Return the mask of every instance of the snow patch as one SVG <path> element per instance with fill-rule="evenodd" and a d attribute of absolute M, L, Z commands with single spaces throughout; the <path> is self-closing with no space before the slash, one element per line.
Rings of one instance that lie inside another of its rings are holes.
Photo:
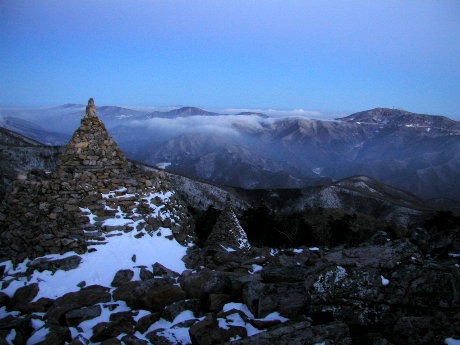
<path fill-rule="evenodd" d="M 161 169 L 165 169 L 171 165 L 173 163 L 169 162 L 162 162 L 154 164 L 159 168 Z"/>
<path fill-rule="evenodd" d="M 386 286 L 391 282 L 383 276 L 381 274 L 381 281 L 382 285 Z"/>
<path fill-rule="evenodd" d="M 324 168 L 316 167 L 318 168 L 313 168 L 312 171 L 314 173 L 317 175 L 320 175 L 322 172 Z"/>

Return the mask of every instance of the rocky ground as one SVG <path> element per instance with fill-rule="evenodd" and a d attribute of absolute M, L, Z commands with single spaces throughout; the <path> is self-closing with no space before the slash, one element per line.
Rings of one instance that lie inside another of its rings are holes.
<path fill-rule="evenodd" d="M 176 242 L 169 228 L 162 227 L 150 234 L 143 230 L 120 231 L 114 230 L 102 235 L 101 244 L 92 246 L 86 254 L 50 255 L 13 266 L 12 262 L 4 262 L 1 267 L 2 277 L 0 335 L 4 344 L 192 344 L 438 344 L 456 344 L 455 339 L 460 339 L 460 251 L 452 252 L 452 248 L 458 248 L 458 231 L 440 229 L 431 233 L 421 229 L 410 238 L 391 240 L 383 233 L 376 234 L 373 238 L 357 247 L 275 249 L 251 247 L 240 250 L 212 245 L 200 248 L 196 246 L 185 247 Z M 113 222 L 123 223 L 123 214 L 115 214 Z"/>

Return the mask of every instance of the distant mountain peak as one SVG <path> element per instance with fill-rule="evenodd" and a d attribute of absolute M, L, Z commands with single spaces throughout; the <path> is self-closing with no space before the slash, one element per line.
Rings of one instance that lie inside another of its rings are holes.
<path fill-rule="evenodd" d="M 395 127 L 399 127 L 406 126 L 406 127 L 435 128 L 439 130 L 452 130 L 456 132 L 460 129 L 460 123 L 444 116 L 420 114 L 410 112 L 405 110 L 392 108 L 377 108 L 352 114 L 346 117 L 335 119 L 344 122 L 350 122 L 359 124 L 380 125 Z"/>
<path fill-rule="evenodd" d="M 165 118 L 185 117 L 188 116 L 210 116 L 219 115 L 218 113 L 210 112 L 207 111 L 196 107 L 192 107 L 188 106 L 187 107 L 183 107 L 165 112 L 157 111 L 155 111 L 147 115 L 147 117 L 152 118 L 156 117 Z"/>

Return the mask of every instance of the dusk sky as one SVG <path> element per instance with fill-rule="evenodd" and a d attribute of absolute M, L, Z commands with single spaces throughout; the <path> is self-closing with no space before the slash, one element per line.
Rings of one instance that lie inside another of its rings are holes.
<path fill-rule="evenodd" d="M 198 0 L 138 1 L 36 1 L 5 0 L 0 2 L 0 106 L 33 106 L 83 103 L 90 97 L 95 97 L 97 105 L 121 105 L 154 106 L 186 105 L 204 107 L 303 109 L 353 112 L 379 107 L 396 107 L 415 112 L 460 117 L 460 1 L 393 1 L 389 0 L 343 1 Z"/>

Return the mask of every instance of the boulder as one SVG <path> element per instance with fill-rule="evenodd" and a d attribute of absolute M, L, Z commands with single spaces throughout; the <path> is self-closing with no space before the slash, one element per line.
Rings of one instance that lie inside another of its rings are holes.
<path fill-rule="evenodd" d="M 151 325 L 158 321 L 161 317 L 160 313 L 151 313 L 140 318 L 137 323 L 136 326 L 136 331 L 140 332 L 141 333 L 145 333 Z"/>
<path fill-rule="evenodd" d="M 274 345 L 317 345 L 321 344 L 340 345 L 351 345 L 352 343 L 349 334 L 349 330 L 346 324 L 339 322 L 332 323 L 323 325 L 313 326 L 308 322 L 302 322 L 278 328 L 273 330 L 257 334 L 253 336 L 230 342 L 224 344 L 229 345 Z"/>
<path fill-rule="evenodd" d="M 100 345 L 123 345 L 121 341 L 118 339 L 114 337 L 115 338 L 112 338 L 105 340 L 100 343 Z"/>
<path fill-rule="evenodd" d="M 140 339 L 133 335 L 126 335 L 121 338 L 123 344 L 128 345 L 148 345 L 148 342 L 145 340 Z"/>
<path fill-rule="evenodd" d="M 182 312 L 187 310 L 191 310 L 194 314 L 194 315 L 198 315 L 199 311 L 200 311 L 201 303 L 199 299 L 190 299 L 186 300 L 183 300 L 175 302 L 165 307 L 161 315 L 165 319 L 172 322 L 176 316 Z"/>
<path fill-rule="evenodd" d="M 281 267 L 265 267 L 261 272 L 262 281 L 265 283 L 273 283 L 286 282 L 290 283 L 299 282 L 303 282 L 308 274 L 310 270 L 308 268 L 300 266 L 293 266 Z"/>
<path fill-rule="evenodd" d="M 32 301 L 37 295 L 39 291 L 39 287 L 37 283 L 33 283 L 19 288 L 16 290 L 10 302 L 7 307 L 7 311 L 17 310 L 21 309 Z"/>
<path fill-rule="evenodd" d="M 154 311 L 161 311 L 167 305 L 180 300 L 185 299 L 186 295 L 182 288 L 176 285 L 170 285 L 170 281 L 166 279 L 159 279 L 155 278 L 147 281 L 135 281 L 124 284 L 114 291 L 113 296 L 115 300 L 124 300 L 131 308 L 140 309 L 144 309 Z"/>
<path fill-rule="evenodd" d="M 0 307 L 7 306 L 10 302 L 11 299 L 10 298 L 6 293 L 2 292 L 0 292 Z"/>
<path fill-rule="evenodd" d="M 132 334 L 136 331 L 135 330 L 133 323 L 125 322 L 124 318 L 118 318 L 117 320 L 108 322 L 102 322 L 93 327 L 93 336 L 89 339 L 93 342 L 99 342 L 113 338 L 123 333 Z"/>
<path fill-rule="evenodd" d="M 13 328 L 16 334 L 13 341 L 13 344 L 26 344 L 27 340 L 33 332 L 33 329 L 30 318 L 24 317 L 15 317 L 10 315 L 0 320 L 0 332 L 6 332 L 7 335 Z"/>
<path fill-rule="evenodd" d="M 208 295 L 212 293 L 223 294 L 231 292 L 231 281 L 229 277 L 223 273 L 218 271 L 213 271 L 208 269 L 204 269 L 196 273 L 191 274 L 187 276 L 181 276 L 179 280 L 181 286 L 190 298 L 204 298 Z"/>
<path fill-rule="evenodd" d="M 132 277 L 133 277 L 134 273 L 132 270 L 124 269 L 125 270 L 120 270 L 115 274 L 114 278 L 111 283 L 111 286 L 116 287 L 118 287 L 127 282 L 131 281 Z"/>
<path fill-rule="evenodd" d="M 160 276 L 165 278 L 166 277 L 171 278 L 175 278 L 179 277 L 179 274 L 178 273 L 167 268 L 161 264 L 157 262 L 156 263 L 152 265 L 153 271 L 154 276 L 156 277 Z"/>
<path fill-rule="evenodd" d="M 67 271 L 78 267 L 82 259 L 79 255 L 73 255 L 62 259 L 58 259 L 52 260 L 48 258 L 38 258 L 34 260 L 27 264 L 28 268 L 31 270 L 37 270 L 40 272 L 47 270 L 54 272 L 58 270 L 62 270 Z"/>
<path fill-rule="evenodd" d="M 66 322 L 69 327 L 73 327 L 77 326 L 82 322 L 87 320 L 92 319 L 101 315 L 101 309 L 100 305 L 93 305 L 95 306 L 84 307 L 79 309 L 75 309 L 68 312 L 65 315 Z"/>
<path fill-rule="evenodd" d="M 214 345 L 221 344 L 228 341 L 232 338 L 239 337 L 247 337 L 247 332 L 245 327 L 235 326 L 226 326 L 226 328 L 220 328 L 218 320 L 214 315 L 208 314 L 206 318 L 190 327 L 189 332 L 191 340 L 193 344 L 202 345 Z"/>
<path fill-rule="evenodd" d="M 71 333 L 69 329 L 60 325 L 56 322 L 50 321 L 44 326 L 50 330 L 46 335 L 44 340 L 34 344 L 39 345 L 63 345 L 71 340 Z"/>
<path fill-rule="evenodd" d="M 154 274 L 152 272 L 145 268 L 141 268 L 140 273 L 140 279 L 144 281 L 155 278 L 154 277 Z"/>
<path fill-rule="evenodd" d="M 103 303 L 111 301 L 111 296 L 108 288 L 97 285 L 93 285 L 84 288 L 79 291 L 75 292 L 68 293 L 56 299 L 51 307 L 48 311 L 47 316 L 49 320 L 54 320 L 61 321 L 61 317 L 69 311 L 71 310 L 93 305 L 99 303 Z"/>
<path fill-rule="evenodd" d="M 164 329 L 160 329 L 152 331 L 147 334 L 146 333 L 146 338 L 150 340 L 150 344 L 161 345 L 176 345 L 176 342 L 171 340 L 165 336 L 160 333 L 164 331 Z"/>

